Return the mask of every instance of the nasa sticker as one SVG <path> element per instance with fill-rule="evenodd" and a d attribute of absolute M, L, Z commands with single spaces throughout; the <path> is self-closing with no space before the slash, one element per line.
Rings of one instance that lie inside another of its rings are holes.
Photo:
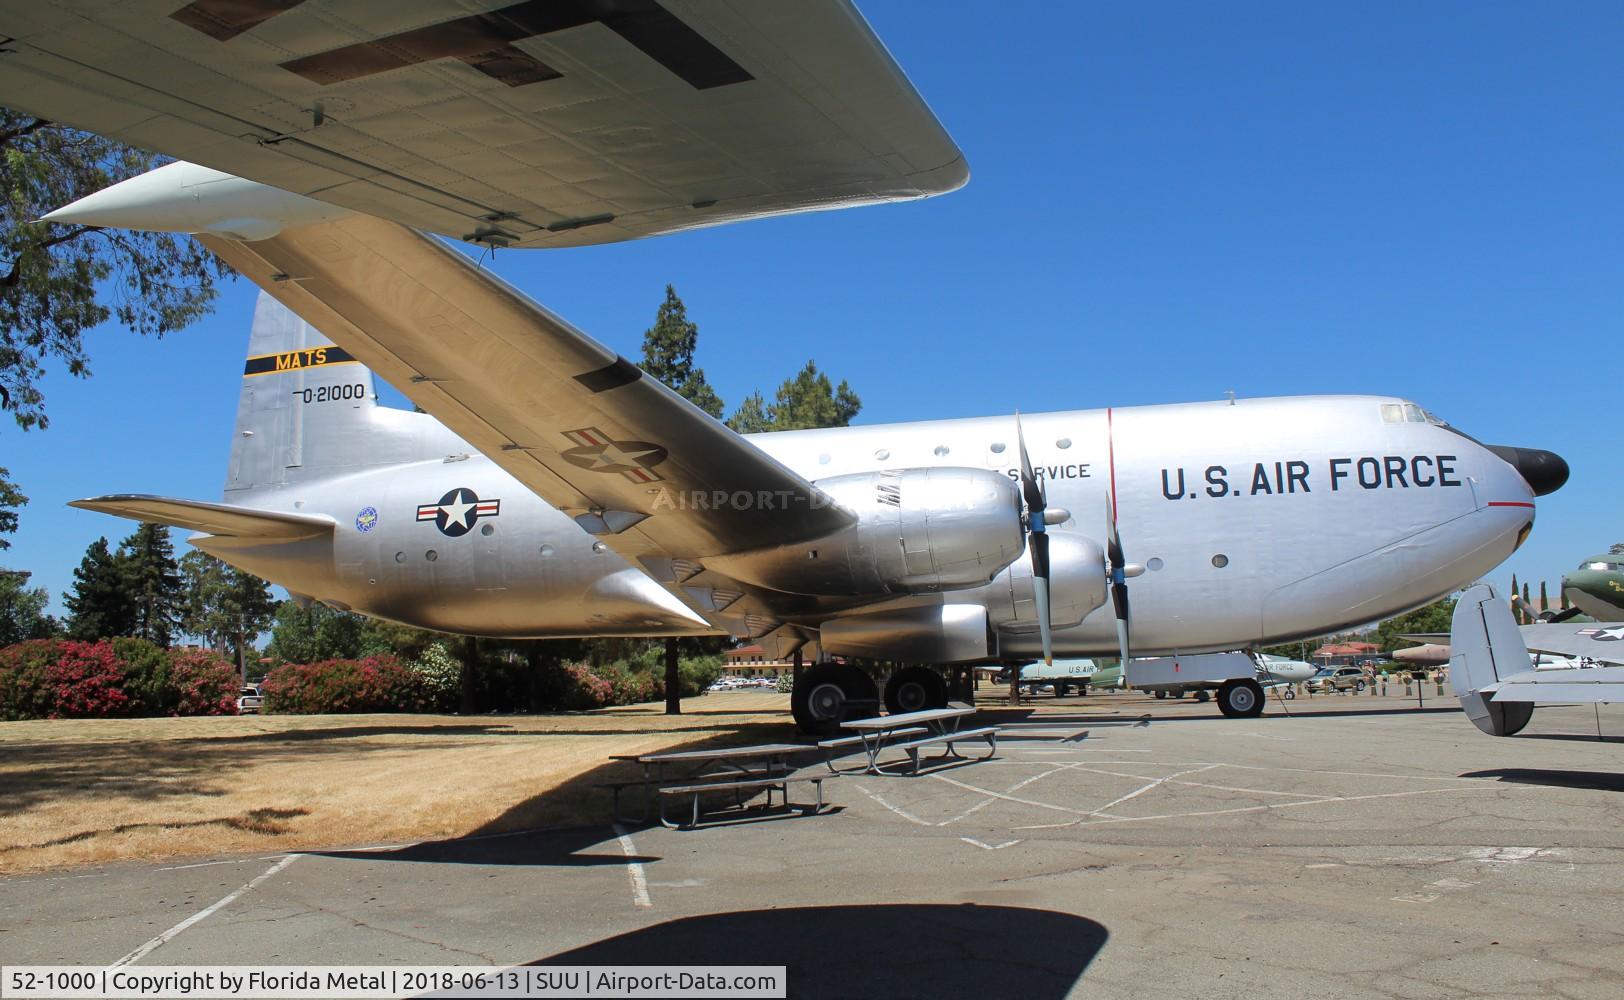
<path fill-rule="evenodd" d="M 368 506 L 359 511 L 355 520 L 356 529 L 363 533 L 370 532 L 378 522 L 378 512 L 374 507 Z"/>

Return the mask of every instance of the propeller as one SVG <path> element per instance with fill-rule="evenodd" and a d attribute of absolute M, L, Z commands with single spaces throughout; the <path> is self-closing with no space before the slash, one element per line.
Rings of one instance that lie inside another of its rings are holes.
<path fill-rule="evenodd" d="M 1047 509 L 1046 484 L 1035 476 L 1024 441 L 1019 412 L 1015 416 L 1017 427 L 1017 440 L 1020 459 L 1021 487 L 1025 510 L 1025 523 L 1033 573 L 1034 595 L 1044 664 L 1053 664 L 1049 540 L 1047 529 L 1049 525 L 1062 523 L 1070 518 L 1070 513 L 1063 508 Z"/>
<path fill-rule="evenodd" d="M 1130 566 L 1125 559 L 1116 521 L 1116 513 L 1113 498 L 1107 493 L 1106 502 L 1108 574 L 1122 665 L 1125 671 L 1130 652 L 1129 631 L 1130 610 L 1126 579 L 1130 576 L 1137 576 L 1143 570 L 1137 566 Z"/>

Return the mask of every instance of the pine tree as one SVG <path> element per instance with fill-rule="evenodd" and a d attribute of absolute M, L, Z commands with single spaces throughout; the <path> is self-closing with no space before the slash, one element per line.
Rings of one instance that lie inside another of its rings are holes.
<path fill-rule="evenodd" d="M 273 619 L 276 605 L 265 581 L 198 550 L 192 550 L 180 560 L 186 598 L 182 626 L 186 632 L 203 638 L 219 650 L 231 649 L 240 672 L 246 677 L 246 650 L 249 641 L 269 627 Z"/>
<path fill-rule="evenodd" d="M 727 421 L 729 427 L 737 433 L 756 433 L 769 431 L 774 429 L 764 398 L 760 392 L 756 391 L 746 398 Z"/>
<path fill-rule="evenodd" d="M 770 409 L 771 422 L 774 430 L 840 427 L 847 426 L 861 409 L 861 401 L 844 380 L 835 388 L 827 375 L 818 371 L 815 361 L 809 360 L 800 372 L 780 386 L 775 404 Z"/>
<path fill-rule="evenodd" d="M 119 555 L 123 563 L 127 592 L 133 609 L 132 634 L 162 647 L 168 647 L 183 618 L 186 600 L 184 586 L 167 528 L 154 524 L 144 523 L 120 545 Z"/>
<path fill-rule="evenodd" d="M 698 330 L 697 325 L 687 319 L 684 302 L 676 295 L 673 285 L 667 284 L 665 300 L 658 309 L 655 324 L 644 333 L 642 370 L 719 420 L 724 410 L 723 402 L 708 383 L 703 370 L 695 365 Z"/>
<path fill-rule="evenodd" d="M 68 633 L 71 638 L 89 640 L 133 634 L 135 612 L 127 588 L 127 579 L 122 560 L 110 551 L 106 538 L 102 537 L 89 545 L 79 567 L 75 569 L 73 590 L 63 599 L 69 614 Z"/>

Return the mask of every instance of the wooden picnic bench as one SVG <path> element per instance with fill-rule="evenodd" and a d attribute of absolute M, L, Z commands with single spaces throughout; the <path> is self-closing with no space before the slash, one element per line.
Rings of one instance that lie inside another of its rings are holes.
<path fill-rule="evenodd" d="M 816 789 L 816 804 L 800 807 L 805 815 L 812 815 L 822 811 L 824 807 L 822 784 L 825 779 L 821 776 L 796 777 L 781 775 L 773 777 L 667 786 L 659 789 L 661 803 L 659 817 L 661 824 L 672 829 L 682 829 L 684 824 L 672 821 L 667 817 L 666 803 L 670 799 L 685 795 L 691 798 L 691 817 L 686 826 L 691 829 L 700 825 L 700 797 L 708 793 L 729 791 L 734 793 L 735 805 L 742 808 L 745 792 L 765 791 L 767 795 L 766 808 L 771 810 L 773 791 L 783 794 L 783 806 L 789 808 L 788 785 L 798 783 L 811 783 Z"/>

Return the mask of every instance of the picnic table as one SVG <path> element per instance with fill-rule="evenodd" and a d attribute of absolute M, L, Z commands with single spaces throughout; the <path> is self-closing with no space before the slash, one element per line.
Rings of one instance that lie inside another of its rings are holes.
<path fill-rule="evenodd" d="M 613 811 L 616 819 L 641 822 L 649 816 L 653 790 L 671 783 L 690 784 L 707 776 L 725 774 L 735 779 L 735 783 L 781 776 L 789 770 L 788 758 L 793 754 L 807 750 L 806 746 L 794 744 L 768 744 L 755 746 L 725 747 L 699 750 L 612 756 L 612 760 L 637 762 L 643 766 L 642 780 L 606 783 L 614 796 Z M 618 796 L 623 788 L 641 787 L 643 811 L 635 820 L 621 815 Z M 688 769 L 684 773 L 668 777 L 667 767 Z"/>
<path fill-rule="evenodd" d="M 828 750 L 860 742 L 867 758 L 866 772 L 874 774 L 882 774 L 877 765 L 877 758 L 890 738 L 901 735 L 906 736 L 922 732 L 934 733 L 929 739 L 944 737 L 956 732 L 962 720 L 976 711 L 970 707 L 952 707 L 895 714 L 859 720 L 849 720 L 842 723 L 843 728 L 855 730 L 857 735 L 819 742 L 819 747 Z M 831 771 L 835 770 L 831 761 L 826 761 Z"/>

